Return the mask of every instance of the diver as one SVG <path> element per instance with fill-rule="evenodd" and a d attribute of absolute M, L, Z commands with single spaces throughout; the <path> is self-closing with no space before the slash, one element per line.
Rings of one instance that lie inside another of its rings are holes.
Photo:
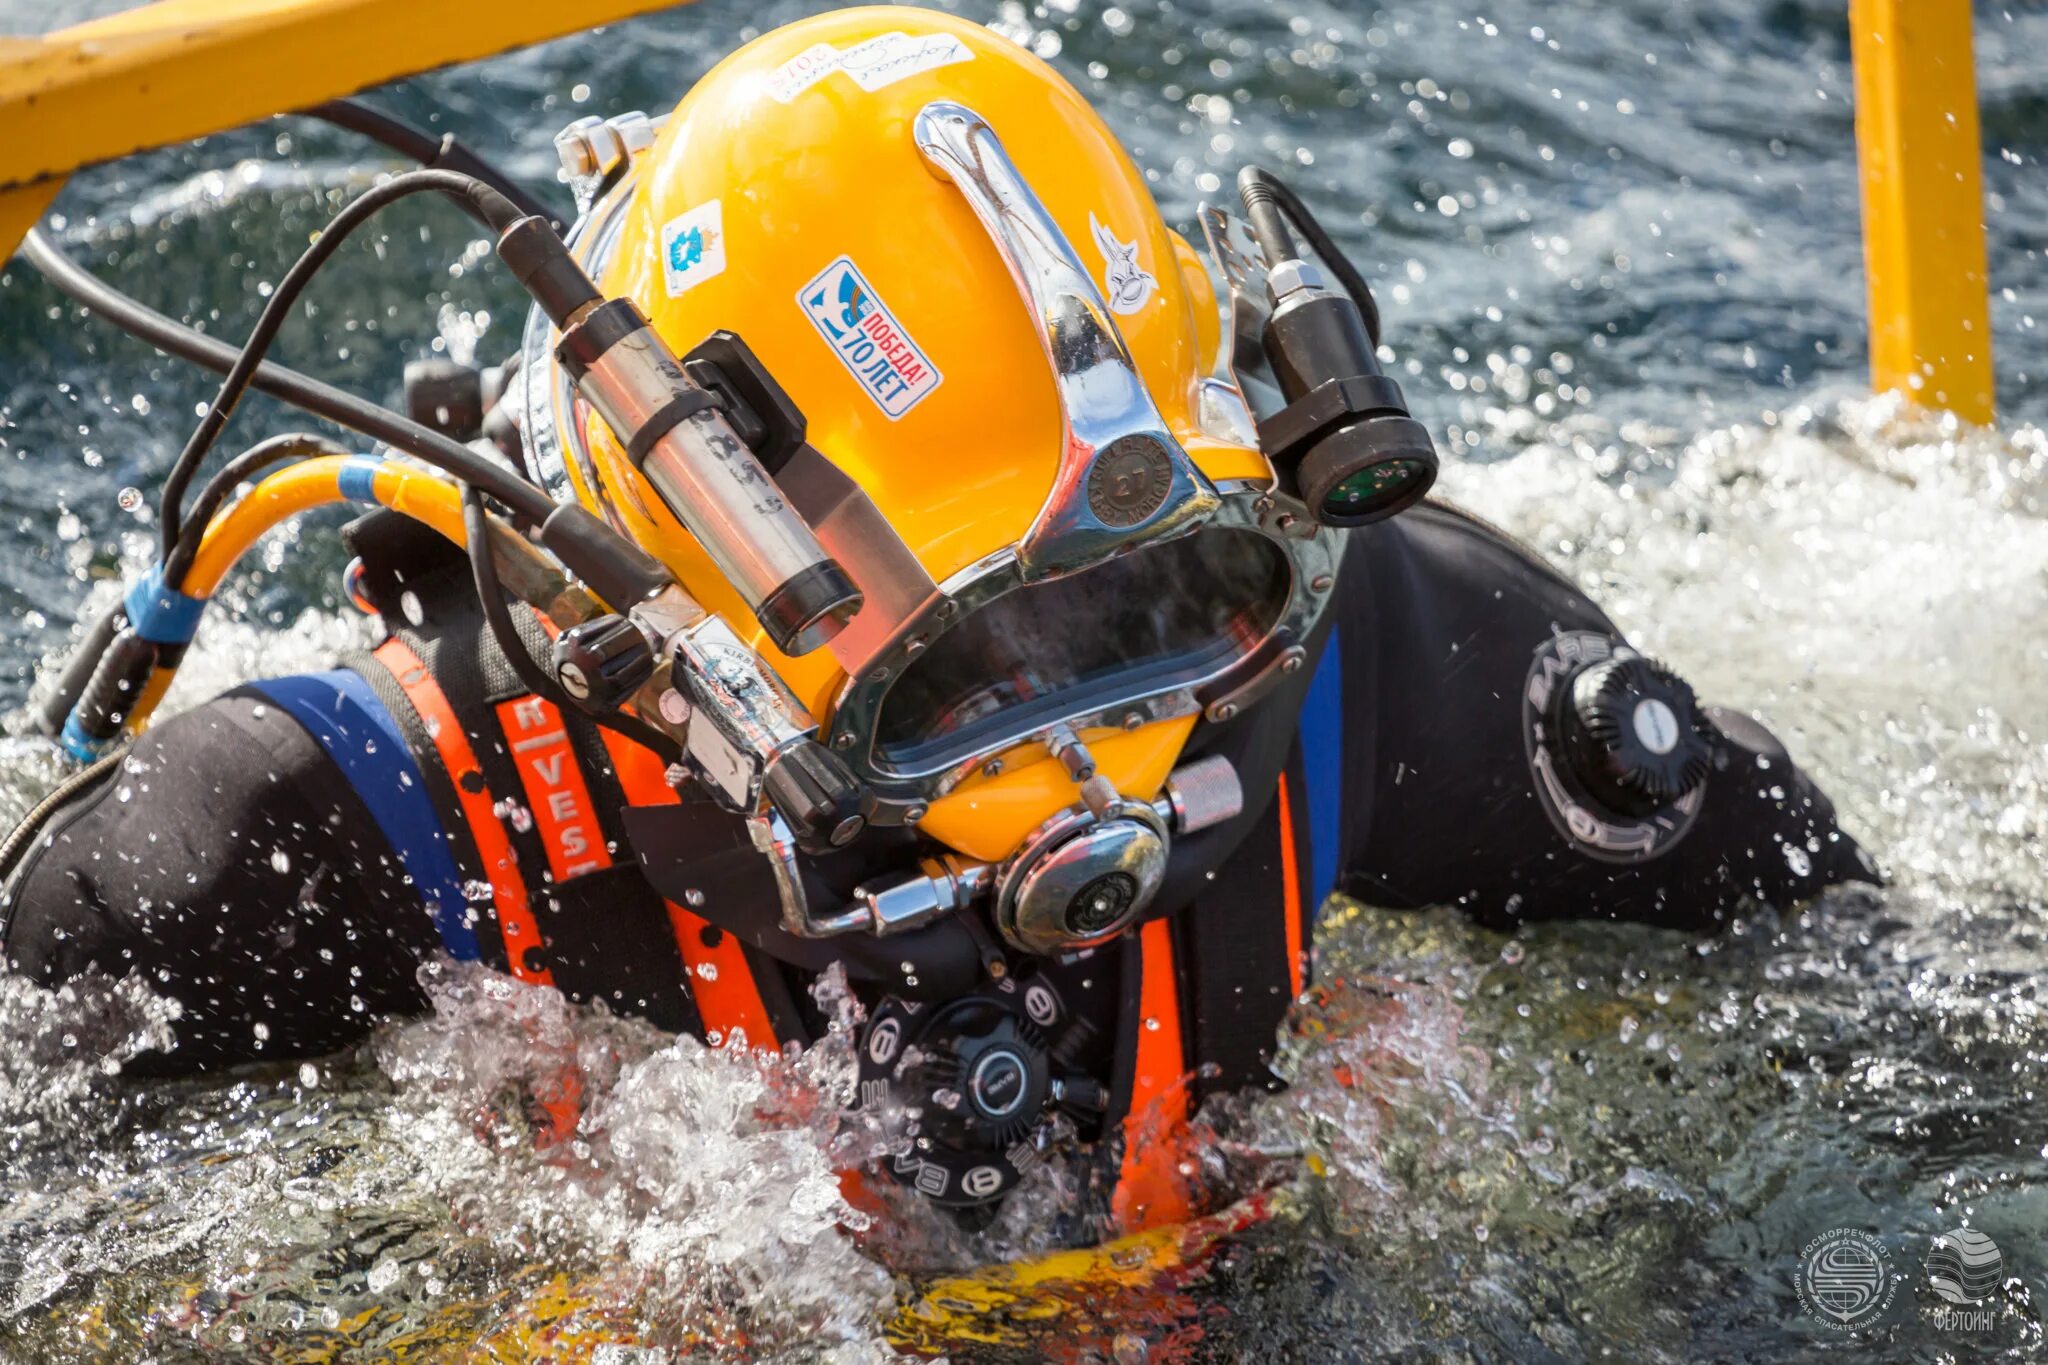
<path fill-rule="evenodd" d="M 585 211 L 565 236 L 485 176 L 447 168 L 402 174 L 356 201 L 293 271 L 247 347 L 206 350 L 168 322 L 103 310 L 229 374 L 165 493 L 164 558 L 90 636 L 49 717 L 86 767 L 0 848 L 8 968 L 43 983 L 135 972 L 183 1007 L 167 1072 L 326 1053 L 422 1003 L 421 965 L 445 953 L 726 1046 L 801 1046 L 823 1027 L 809 984 L 839 966 L 863 1005 L 860 1103 L 916 1115 L 892 1176 L 946 1206 L 988 1206 L 1063 1139 L 1103 1146 L 1126 1222 L 1158 1221 L 1179 1207 L 1165 1134 L 1213 1094 L 1275 1083 L 1267 1067 L 1288 1005 L 1310 982 L 1316 909 L 1333 890 L 1384 907 L 1458 906 L 1492 924 L 1595 915 L 1704 931 L 1752 902 L 1784 907 L 1873 870 L 1822 795 L 1756 721 L 1702 704 L 1671 669 L 1638 653 L 1571 583 L 1501 533 L 1427 494 L 1437 456 L 1390 377 L 1370 289 L 1279 178 L 1248 167 L 1241 215 L 1204 209 L 1205 257 L 1167 226 L 1127 152 L 1069 83 L 1011 42 L 955 17 L 891 7 L 826 14 L 768 34 L 722 62 L 664 119 L 580 120 L 560 141 Z M 325 249 L 404 188 L 446 192 L 483 220 L 536 307 L 501 397 L 433 395 L 400 418 L 264 362 L 261 352 Z M 379 639 L 327 671 L 257 681 L 145 726 L 233 557 L 284 516 L 337 499 L 376 506 L 348 528 L 352 590 Z M 239 458 L 182 509 L 182 493 L 242 391 L 266 386 L 417 458 L 352 456 L 321 437 L 274 438 Z"/>

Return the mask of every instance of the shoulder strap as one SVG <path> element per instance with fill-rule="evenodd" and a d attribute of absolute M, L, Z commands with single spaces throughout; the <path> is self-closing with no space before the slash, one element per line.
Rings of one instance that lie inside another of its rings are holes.
<path fill-rule="evenodd" d="M 262 697 L 291 715 L 325 750 L 367 808 L 432 915 L 444 947 L 457 959 L 474 960 L 482 955 L 457 865 L 446 840 L 443 824 L 409 744 L 391 712 L 359 674 L 344 668 L 322 673 L 276 678 L 246 685 L 241 691 Z"/>
<path fill-rule="evenodd" d="M 1175 943 L 1180 956 L 1198 1101 L 1216 1093 L 1252 1087 L 1278 1087 L 1268 1067 L 1288 1008 L 1307 983 L 1312 901 L 1309 884 L 1312 861 L 1306 821 L 1298 818 L 1306 803 L 1299 749 L 1292 756 L 1249 835 L 1197 899 L 1173 917 Z"/>
<path fill-rule="evenodd" d="M 1119 1230 L 1128 1233 L 1183 1220 L 1190 1211 L 1189 1192 L 1179 1170 L 1191 1106 L 1190 1059 L 1186 1049 L 1179 973 L 1170 921 L 1157 918 L 1126 939 L 1122 957 L 1123 991 L 1109 1113 L 1116 1120 L 1121 1151 L 1112 1208 Z"/>
<path fill-rule="evenodd" d="M 687 907 L 665 899 L 664 904 L 707 1038 L 715 1047 L 735 1044 L 773 1050 L 791 1034 L 786 1027 L 778 1030 L 770 1005 L 770 991 L 781 982 L 768 980 L 769 968 L 740 939 L 715 927 Z M 680 799 L 668 782 L 659 757 L 609 730 L 600 733 L 625 800 L 634 807 L 678 804 Z"/>
<path fill-rule="evenodd" d="M 1189 1116 L 1209 1094 L 1253 1086 L 1278 1086 L 1268 1066 L 1288 1007 L 1308 982 L 1311 854 L 1306 823 L 1294 818 L 1304 799 L 1301 754 L 1297 748 L 1249 837 L 1216 874 L 1212 887 L 1176 915 L 1147 922 L 1126 944 L 1123 959 L 1124 988 L 1109 1114 L 1118 1120 L 1122 1151 L 1112 1206 L 1120 1229 L 1127 1232 L 1182 1220 L 1190 1213 L 1189 1190 L 1180 1174 Z"/>
<path fill-rule="evenodd" d="M 455 792 L 456 802 L 482 863 L 503 942 L 508 968 L 519 980 L 554 986 L 528 896 L 527 886 L 505 822 L 499 815 L 492 785 L 487 778 L 464 726 L 437 680 L 406 639 L 394 634 L 374 651 L 373 657 L 390 672 L 419 716 Z M 507 785 L 501 778 L 498 790 Z"/>

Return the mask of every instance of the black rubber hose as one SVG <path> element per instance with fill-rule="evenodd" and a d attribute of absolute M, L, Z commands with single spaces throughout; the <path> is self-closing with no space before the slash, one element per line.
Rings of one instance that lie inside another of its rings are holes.
<path fill-rule="evenodd" d="M 426 167 L 465 173 L 485 182 L 517 206 L 523 215 L 536 215 L 559 225 L 561 217 L 500 169 L 449 134 L 437 136 L 353 99 L 336 99 L 303 109 L 300 114 L 364 136 Z"/>
<path fill-rule="evenodd" d="M 124 605 L 117 600 L 92 624 L 70 656 L 52 689 L 35 708 L 40 727 L 50 738 L 58 736 L 97 669 L 100 661 L 127 623 Z"/>
<path fill-rule="evenodd" d="M 12 876 L 22 856 L 29 850 L 48 822 L 74 795 L 104 778 L 125 758 L 129 746 L 124 743 L 64 780 L 38 803 L 0 843 L 0 888 Z"/>
<path fill-rule="evenodd" d="M 465 483 L 475 484 L 508 508 L 519 523 L 538 527 L 556 508 L 545 493 L 495 461 L 399 413 L 270 361 L 257 365 L 248 383 L 252 388 L 403 451 Z M 241 353 L 236 346 L 199 332 L 140 303 L 87 272 L 38 229 L 31 229 L 24 238 L 21 253 L 62 295 L 167 354 L 221 374 L 231 370 Z"/>
<path fill-rule="evenodd" d="M 1239 194 L 1256 231 L 1275 204 L 1303 235 L 1359 308 L 1369 339 L 1376 349 L 1381 343 L 1381 316 L 1368 282 L 1319 223 L 1311 210 L 1286 183 L 1265 168 L 1250 164 L 1241 170 L 1238 179 Z M 1275 223 L 1277 240 L 1285 240 L 1285 229 Z M 1261 246 L 1267 245 L 1261 233 Z"/>
<path fill-rule="evenodd" d="M 161 493 L 160 526 L 163 558 L 168 560 L 176 547 L 182 523 L 183 494 L 249 386 L 254 372 L 310 281 L 354 230 L 386 207 L 406 197 L 428 191 L 454 195 L 484 225 L 499 233 L 524 217 L 509 200 L 476 178 L 449 171 L 420 170 L 403 173 L 372 187 L 343 208 L 285 274 L 267 302 L 220 389 L 167 475 Z"/>
<path fill-rule="evenodd" d="M 240 454 L 214 474 L 202 488 L 181 531 L 178 541 L 165 562 L 164 576 L 167 586 L 180 590 L 212 518 L 239 485 L 267 467 L 284 461 L 326 455 L 347 455 L 353 452 L 328 438 L 310 433 L 286 433 L 264 440 Z"/>
<path fill-rule="evenodd" d="M 466 548 L 479 600 L 488 626 L 501 653 L 530 692 L 554 704 L 559 710 L 580 712 L 599 725 L 653 751 L 666 764 L 674 764 L 681 757 L 679 745 L 652 726 L 628 713 L 588 709 L 564 692 L 556 679 L 533 658 L 517 630 L 490 551 L 490 530 L 482 498 L 474 487 L 466 487 L 462 493 Z"/>

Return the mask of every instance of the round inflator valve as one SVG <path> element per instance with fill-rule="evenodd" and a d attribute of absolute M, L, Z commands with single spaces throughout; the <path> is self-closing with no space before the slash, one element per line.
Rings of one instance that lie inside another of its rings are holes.
<path fill-rule="evenodd" d="M 1005 869 L 996 898 L 996 922 L 1003 935 L 1016 948 L 1034 954 L 1058 954 L 1106 942 L 1126 929 L 1149 904 L 1164 878 L 1168 849 L 1167 833 L 1147 807 L 1127 807 L 1128 813 L 1098 821 L 1084 810 L 1062 813 L 1027 840 Z"/>
<path fill-rule="evenodd" d="M 1630 654 L 1617 656 L 1581 669 L 1563 692 L 1558 723 L 1565 760 L 1591 796 L 1614 811 L 1631 816 L 1649 816 L 1701 786 L 1712 767 L 1713 745 L 1691 688 L 1670 670 L 1652 660 Z"/>

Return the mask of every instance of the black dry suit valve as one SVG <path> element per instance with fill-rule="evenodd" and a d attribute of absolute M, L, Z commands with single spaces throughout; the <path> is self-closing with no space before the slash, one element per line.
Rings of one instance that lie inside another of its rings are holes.
<path fill-rule="evenodd" d="M 1318 524 L 1354 527 L 1390 517 L 1419 501 L 1435 482 L 1439 462 L 1427 429 L 1410 416 L 1399 386 L 1382 372 L 1375 354 L 1376 340 L 1356 298 L 1327 288 L 1321 269 L 1301 257 L 1284 218 L 1290 214 L 1310 230 L 1305 211 L 1284 185 L 1259 167 L 1246 167 L 1238 182 L 1252 232 L 1266 258 L 1273 308 L 1262 335 L 1262 349 L 1286 405 L 1259 424 L 1261 444 L 1285 484 L 1300 497 Z M 1335 248 L 1319 245 L 1326 256 Z"/>
<path fill-rule="evenodd" d="M 843 568 L 825 552 L 808 524 L 781 494 L 769 472 L 735 429 L 718 395 L 697 383 L 630 299 L 605 301 L 545 221 L 530 216 L 512 224 L 500 238 L 498 253 L 562 333 L 557 355 L 581 395 L 601 416 L 667 506 L 741 595 L 777 648 L 788 655 L 802 655 L 827 643 L 857 613 L 863 598 Z"/>

